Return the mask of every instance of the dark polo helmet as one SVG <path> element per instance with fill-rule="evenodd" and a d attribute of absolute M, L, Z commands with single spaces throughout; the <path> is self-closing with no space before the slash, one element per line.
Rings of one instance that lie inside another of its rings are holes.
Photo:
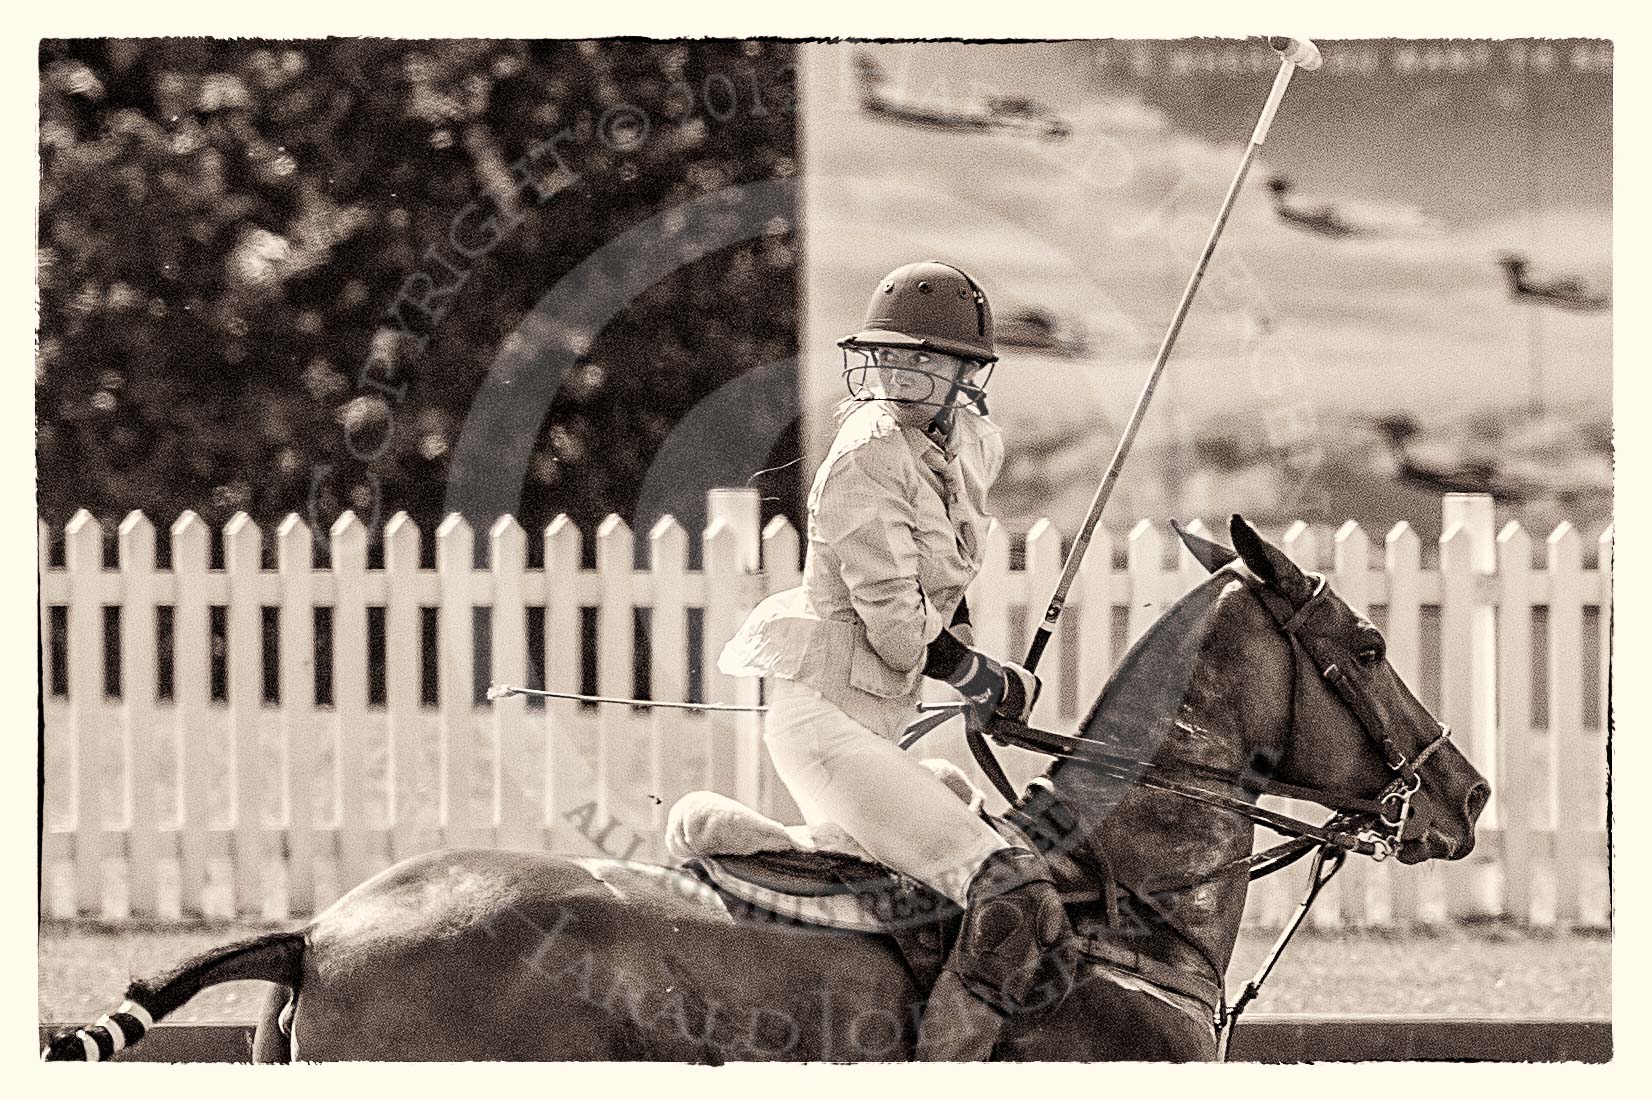
<path fill-rule="evenodd" d="M 859 348 L 883 346 L 925 348 L 987 363 L 995 363 L 992 314 L 985 294 L 968 274 L 953 266 L 934 260 L 903 265 L 882 278 L 870 298 L 862 330 L 838 340 L 840 348 Z"/>

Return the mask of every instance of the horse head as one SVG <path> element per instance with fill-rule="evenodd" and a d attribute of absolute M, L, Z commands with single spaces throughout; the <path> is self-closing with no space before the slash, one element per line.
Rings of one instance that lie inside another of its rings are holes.
<path fill-rule="evenodd" d="M 1022 743 L 1057 758 L 1017 803 L 1015 814 L 1041 846 L 1067 863 L 1067 875 L 1111 898 L 1121 886 L 1120 919 L 1107 918 L 1108 936 L 1132 929 L 1132 952 L 1179 972 L 1201 974 L 1218 986 L 1231 958 L 1251 877 L 1278 870 L 1311 850 L 1351 852 L 1413 864 L 1434 858 L 1461 859 L 1473 849 L 1475 823 L 1491 792 L 1486 781 L 1450 742 L 1447 729 L 1423 706 L 1388 661 L 1382 633 L 1334 593 L 1321 576 L 1303 571 L 1235 514 L 1230 527 L 1234 550 L 1177 528 L 1183 542 L 1212 575 L 1168 608 L 1129 649 L 1075 735 L 1048 734 Z M 1320 803 L 1332 813 L 1324 824 L 1292 818 L 1257 804 L 1267 794 Z M 1254 852 L 1255 823 L 1289 839 L 1265 852 Z M 1125 901 L 1135 916 L 1123 921 Z"/>
<path fill-rule="evenodd" d="M 1253 607 L 1245 637 L 1247 673 L 1279 685 L 1282 670 L 1291 700 L 1282 721 L 1250 729 L 1250 766 L 1265 778 L 1322 792 L 1345 793 L 1383 801 L 1384 820 L 1393 830 L 1395 856 L 1404 863 L 1463 858 L 1475 847 L 1475 823 L 1491 792 L 1488 782 L 1446 737 L 1447 729 L 1429 712 L 1387 660 L 1385 639 L 1375 626 L 1336 595 L 1321 576 L 1303 571 L 1236 514 L 1230 522 L 1233 550 L 1177 528 L 1185 545 L 1227 591 Z"/>

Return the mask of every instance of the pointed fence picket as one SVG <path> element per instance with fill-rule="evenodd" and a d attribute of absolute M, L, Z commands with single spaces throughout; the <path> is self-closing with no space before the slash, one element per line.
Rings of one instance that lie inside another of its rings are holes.
<path fill-rule="evenodd" d="M 528 684 L 526 606 L 524 592 L 526 564 L 526 533 L 514 517 L 506 516 L 495 522 L 489 532 L 492 579 L 490 684 Z M 490 767 L 499 845 L 509 848 L 533 848 L 542 842 L 533 793 L 525 784 L 532 771 L 524 766 L 534 758 L 527 735 L 526 698 L 516 696 L 494 701 L 491 710 L 493 756 Z"/>
<path fill-rule="evenodd" d="M 1579 918 L 1581 873 L 1589 854 L 1585 827 L 1588 822 L 1594 776 L 1582 729 L 1581 678 L 1582 598 L 1581 539 L 1569 523 L 1563 522 L 1548 538 L 1549 714 L 1548 718 L 1549 758 L 1552 763 L 1555 841 L 1554 864 L 1557 921 L 1572 921 Z"/>
<path fill-rule="evenodd" d="M 1337 531 L 1334 538 L 1334 582 L 1337 593 L 1351 609 L 1369 619 L 1371 615 L 1369 562 L 1370 546 L 1367 534 L 1356 521 L 1350 520 Z M 1342 925 L 1369 925 L 1372 864 L 1366 860 L 1347 860 L 1337 882 L 1337 904 L 1333 910 Z"/>
<path fill-rule="evenodd" d="M 602 695 L 621 698 L 632 697 L 633 621 L 632 582 L 634 542 L 630 528 L 616 515 L 603 521 L 596 534 L 597 573 L 599 588 L 596 622 L 597 690 Z M 597 742 L 595 748 L 595 816 L 599 823 L 606 823 L 620 812 L 624 802 L 618 789 L 625 779 L 624 767 L 631 720 L 629 709 L 619 706 L 604 706 L 597 709 Z"/>
<path fill-rule="evenodd" d="M 262 819 L 262 794 L 269 784 L 263 772 L 258 738 L 261 704 L 260 665 L 250 660 L 226 663 L 226 694 L 230 723 L 229 816 L 233 829 L 234 861 L 234 896 L 238 909 L 261 912 L 264 893 L 263 874 L 272 861 Z M 237 513 L 224 528 L 224 560 L 228 594 L 225 646 L 228 654 L 254 654 L 260 652 L 262 636 L 261 607 L 257 586 L 261 563 L 262 532 L 246 513 Z"/>
<path fill-rule="evenodd" d="M 1144 519 L 1138 522 L 1128 535 L 1129 546 L 1126 573 L 1128 581 L 1128 644 L 1134 645 L 1164 610 L 1163 543 L 1163 538 L 1152 522 Z"/>
<path fill-rule="evenodd" d="M 706 639 L 719 649 L 762 597 L 760 498 L 754 490 L 715 489 L 708 492 L 707 516 L 711 532 L 724 525 L 733 538 L 723 544 L 721 554 L 713 556 L 709 543 L 706 549 L 708 563 L 714 561 L 725 571 L 723 579 L 709 578 L 709 582 L 728 585 L 727 604 L 722 607 L 731 628 Z M 749 806 L 760 807 L 763 749 L 761 719 L 754 711 L 731 712 L 736 797 Z M 760 685 L 752 678 L 728 678 L 733 680 L 733 703 L 749 708 L 760 705 Z M 715 664 L 715 657 L 708 654 L 708 667 Z"/>
<path fill-rule="evenodd" d="M 1387 646 L 1387 658 L 1394 671 L 1420 696 L 1422 692 L 1422 584 L 1420 539 L 1409 525 L 1402 522 L 1391 528 L 1385 539 L 1385 561 L 1388 592 L 1386 623 L 1383 629 Z M 1423 870 L 1404 868 L 1390 861 L 1383 864 L 1382 871 L 1389 879 L 1391 888 L 1390 918 L 1394 924 L 1403 925 L 1420 921 L 1423 916 Z"/>
<path fill-rule="evenodd" d="M 162 746 L 155 727 L 156 673 L 153 644 L 156 636 L 155 563 L 155 526 L 140 512 L 131 512 L 120 525 L 118 551 L 123 588 L 121 646 L 121 700 L 128 853 L 128 904 L 133 916 L 152 919 L 160 916 L 157 871 L 162 851 L 158 799 L 159 770 L 157 766 Z"/>
<path fill-rule="evenodd" d="M 650 570 L 654 593 L 650 616 L 650 682 L 652 698 L 670 701 L 688 700 L 688 638 L 687 615 L 688 533 L 674 517 L 663 515 L 650 532 Z M 682 712 L 656 707 L 650 711 L 648 737 L 647 796 L 649 804 L 648 828 L 656 837 L 665 824 L 668 811 L 665 796 L 677 777 L 699 774 L 705 763 L 691 752 Z"/>
<path fill-rule="evenodd" d="M 575 694 L 582 689 L 578 656 L 581 652 L 581 535 L 568 516 L 559 514 L 546 528 L 543 539 L 544 652 L 539 656 L 546 690 Z M 585 743 L 580 705 L 571 702 L 547 700 L 544 707 L 544 773 L 545 823 L 550 829 L 553 848 L 572 849 L 578 837 L 567 817 L 588 797 L 590 776 L 583 766 Z"/>
<path fill-rule="evenodd" d="M 319 773 L 316 721 L 313 570 L 314 534 L 296 515 L 290 515 L 277 527 L 278 633 L 280 743 L 283 749 L 281 772 L 281 817 L 287 832 L 287 911 L 298 914 L 316 912 L 333 900 L 318 881 L 318 849 L 321 836 L 316 797 Z M 405 780 L 392 772 L 390 783 Z"/>
<path fill-rule="evenodd" d="M 1505 906 L 1510 914 L 1522 919 L 1531 917 L 1536 834 L 1547 818 L 1547 807 L 1538 799 L 1547 771 L 1537 757 L 1545 743 L 1531 723 L 1531 685 L 1524 678 L 1502 677 L 1499 682 L 1497 707 L 1501 751 L 1497 774 L 1488 778 L 1499 795 L 1496 808 L 1501 832 Z M 1531 539 L 1518 522 L 1510 521 L 1498 535 L 1499 606 L 1497 613 L 1497 663 L 1503 669 L 1530 669 L 1532 624 L 1531 607 Z"/>
<path fill-rule="evenodd" d="M 441 583 L 438 598 L 437 692 L 440 721 L 439 822 L 449 843 L 468 846 L 488 844 L 485 830 L 491 824 L 480 801 L 475 796 L 482 755 L 474 708 L 475 582 L 473 529 L 461 515 L 450 515 L 436 532 L 436 571 Z"/>
<path fill-rule="evenodd" d="M 437 839 L 434 806 L 416 799 L 420 790 L 429 791 L 421 764 L 420 672 L 421 668 L 421 610 L 417 590 L 420 563 L 421 535 L 416 525 L 405 512 L 398 512 L 386 527 L 384 552 L 385 602 L 384 606 L 385 642 L 384 697 L 386 736 L 386 819 L 390 832 L 390 854 L 395 861 L 435 847 Z"/>
<path fill-rule="evenodd" d="M 717 663 L 722 644 L 739 628 L 750 605 L 739 592 L 744 570 L 740 533 L 726 517 L 715 518 L 703 535 L 703 561 L 707 600 L 703 618 L 701 667 L 706 702 L 725 704 L 754 704 L 747 687 L 755 685 L 750 679 L 730 677 L 719 670 Z M 732 711 L 706 712 L 708 771 L 714 790 L 739 795 L 743 780 Z"/>
<path fill-rule="evenodd" d="M 1452 728 L 1455 744 L 1473 760 L 1483 747 L 1477 734 L 1473 677 L 1473 613 L 1477 599 L 1472 531 L 1460 523 L 1451 525 L 1442 536 L 1440 558 L 1441 587 L 1440 616 L 1440 706 L 1435 714 Z M 1456 865 L 1451 867 L 1429 866 L 1424 874 L 1437 879 L 1447 914 L 1455 918 L 1473 913 L 1472 866 Z"/>
<path fill-rule="evenodd" d="M 1124 592 L 1124 585 L 1115 583 L 1112 536 L 1106 529 L 1098 527 L 1094 532 L 1074 585 L 1078 624 L 1076 639 L 1079 652 L 1073 664 L 1077 671 L 1077 718 L 1081 720 L 1098 697 L 1116 663 L 1113 634 L 1113 610 L 1118 601 L 1114 594 Z"/>
<path fill-rule="evenodd" d="M 172 636 L 172 662 L 174 685 L 177 771 L 175 781 L 180 857 L 180 912 L 186 916 L 204 916 L 208 860 L 217 853 L 217 836 L 209 819 L 208 795 L 219 787 L 209 764 L 210 731 L 210 649 L 208 583 L 209 531 L 196 513 L 186 510 L 172 526 L 172 561 L 176 587 Z"/>
<path fill-rule="evenodd" d="M 543 530 L 544 566 L 527 567 L 527 533 L 509 516 L 487 527 L 488 563 L 478 566 L 471 525 L 455 515 L 434 532 L 435 568 L 420 565 L 421 531 L 400 513 L 384 528 L 383 568 L 367 568 L 372 533 L 349 513 L 329 530 L 330 565 L 313 566 L 313 531 L 295 516 L 273 529 L 275 569 L 261 569 L 264 531 L 240 514 L 225 527 L 223 568 L 210 565 L 210 530 L 190 511 L 171 525 L 172 568 L 156 568 L 156 527 L 139 512 L 120 524 L 117 569 L 104 570 L 102 525 L 82 512 L 66 526 L 64 566 L 51 567 L 41 526 L 42 621 L 68 633 L 47 646 L 47 683 L 68 688 L 47 698 L 47 827 L 43 848 L 52 914 L 121 917 L 312 914 L 388 861 L 446 845 L 483 844 L 662 860 L 661 829 L 669 806 L 686 791 L 711 786 L 791 822 L 797 813 L 763 753 L 758 715 L 514 698 L 481 702 L 476 679 L 660 700 L 759 704 L 759 683 L 719 672 L 716 655 L 758 600 L 798 583 L 803 539 L 782 517 L 759 530 L 756 495 L 722 490 L 710 503 L 698 570 L 689 567 L 689 533 L 667 516 L 648 532 L 647 568 L 634 566 L 632 530 L 616 517 L 596 529 L 596 568 L 583 567 L 580 530 L 563 516 Z M 1612 530 L 1599 534 L 1597 566 L 1585 568 L 1582 535 L 1564 523 L 1544 540 L 1545 563 L 1533 568 L 1534 538 L 1512 522 L 1486 546 L 1485 504 L 1457 502 L 1434 569 L 1424 569 L 1418 536 L 1402 523 L 1386 533 L 1379 562 L 1363 529 L 1351 522 L 1336 532 L 1330 584 L 1384 629 L 1391 665 L 1418 693 L 1438 682 L 1437 712 L 1497 791 L 1470 860 L 1444 868 L 1355 863 L 1317 921 L 1388 925 L 1498 913 L 1517 921 L 1605 922 L 1605 729 L 1610 717 Z M 1113 562 L 1113 534 L 1097 531 L 1046 659 L 1038 722 L 1074 729 L 1131 643 L 1206 573 L 1165 529 L 1145 521 L 1129 531 L 1123 568 Z M 1062 563 L 1063 533 L 1044 521 L 1027 533 L 1023 568 L 1012 567 L 1009 532 L 995 522 L 984 535 L 985 566 L 968 594 L 978 647 L 1015 658 L 1036 629 Z M 1273 925 L 1287 916 L 1301 881 L 1293 871 L 1253 890 L 1247 920 Z M 918 751 L 952 759 L 982 784 L 955 720 L 937 729 Z M 1306 568 L 1326 565 L 1314 530 L 1299 523 L 1283 534 L 1281 546 Z M 1036 755 L 1006 750 L 1006 769 L 1023 782 L 1045 766 Z M 316 622 L 331 619 L 331 645 L 318 649 Z M 105 615 L 119 616 L 110 654 L 105 655 Z M 382 616 L 383 642 L 370 646 L 374 618 Z M 931 681 L 925 695 L 944 700 L 950 691 Z M 1422 629 L 1437 614 L 1438 644 Z"/>
<path fill-rule="evenodd" d="M 69 523 L 65 533 L 65 567 L 70 582 L 67 617 L 70 750 L 68 757 L 73 796 L 75 895 L 79 909 L 96 912 L 103 910 L 103 830 L 101 796 L 106 784 L 106 761 L 97 737 L 97 714 L 104 692 L 99 678 L 103 666 L 100 580 L 102 573 L 102 528 L 91 514 L 81 509 Z"/>
<path fill-rule="evenodd" d="M 367 727 L 368 685 L 367 604 L 365 586 L 367 531 L 353 512 L 345 512 L 330 530 L 330 551 L 335 588 L 332 623 L 333 710 L 328 741 L 335 763 L 327 786 L 333 791 L 334 821 L 338 834 L 338 863 L 341 882 L 346 888 L 380 871 L 382 834 L 372 828 L 369 817 L 373 785 L 367 785 Z"/>

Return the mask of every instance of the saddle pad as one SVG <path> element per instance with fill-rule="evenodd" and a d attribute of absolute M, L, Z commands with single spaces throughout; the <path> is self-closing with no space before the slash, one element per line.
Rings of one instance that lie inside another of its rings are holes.
<path fill-rule="evenodd" d="M 955 917 L 961 912 L 953 902 L 908 878 L 891 873 L 884 867 L 846 856 L 821 853 L 765 853 L 749 856 L 703 856 L 686 865 L 727 898 L 763 913 L 744 912 L 740 917 L 762 917 L 862 933 L 895 933 L 930 927 Z"/>
<path fill-rule="evenodd" d="M 745 855 L 721 855 L 713 858 L 718 868 L 727 870 L 744 881 L 769 890 L 812 897 L 854 893 L 859 887 L 871 890 L 884 889 L 889 882 L 899 880 L 886 867 L 848 854 L 820 851 L 808 852 L 771 851 Z"/>

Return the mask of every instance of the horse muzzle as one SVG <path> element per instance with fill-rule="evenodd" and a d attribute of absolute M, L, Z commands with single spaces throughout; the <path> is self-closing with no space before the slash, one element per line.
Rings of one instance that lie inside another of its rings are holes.
<path fill-rule="evenodd" d="M 1428 826 L 1421 836 L 1404 840 L 1395 851 L 1395 857 L 1403 864 L 1412 865 L 1436 859 L 1453 860 L 1469 854 L 1474 845 L 1473 833 L 1466 834 L 1466 839 L 1455 838 L 1433 826 Z"/>

